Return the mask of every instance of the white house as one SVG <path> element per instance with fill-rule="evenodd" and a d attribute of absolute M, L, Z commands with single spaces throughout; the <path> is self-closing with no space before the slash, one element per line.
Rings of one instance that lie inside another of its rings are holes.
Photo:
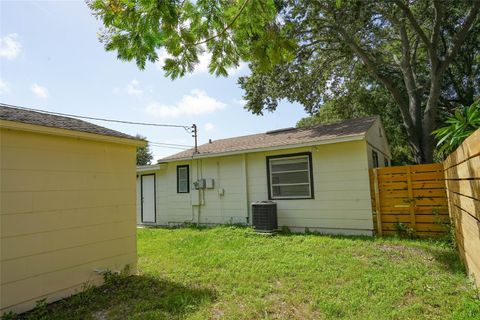
<path fill-rule="evenodd" d="M 286 226 L 295 231 L 309 230 L 335 234 L 354 234 L 371 235 L 373 229 L 368 168 L 388 166 L 391 160 L 389 146 L 379 117 L 369 117 L 307 128 L 290 128 L 214 141 L 199 146 L 197 151 L 190 149 L 162 159 L 156 165 L 137 167 L 137 222 L 143 225 L 176 225 L 186 223 L 213 224 L 236 223 L 251 224 L 251 202 L 271 199 L 278 204 L 278 226 Z"/>

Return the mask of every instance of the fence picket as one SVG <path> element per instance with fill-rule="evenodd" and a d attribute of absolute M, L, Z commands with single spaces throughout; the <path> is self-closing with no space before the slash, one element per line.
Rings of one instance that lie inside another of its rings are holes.
<path fill-rule="evenodd" d="M 370 173 L 372 189 L 372 204 L 376 220 L 375 230 L 378 235 L 397 233 L 395 228 L 402 224 L 407 226 L 419 236 L 437 236 L 443 234 L 446 230 L 443 224 L 448 221 L 448 207 L 445 183 L 442 164 L 424 164 L 420 165 L 401 166 L 372 169 Z"/>
<path fill-rule="evenodd" d="M 413 198 L 412 183 L 410 166 L 407 166 L 406 170 L 407 174 L 407 179 L 408 195 L 410 202 L 409 200 L 410 209 L 409 207 L 410 215 L 410 222 L 413 229 L 416 230 L 415 212 L 414 208 L 415 204 L 415 199 Z"/>
<path fill-rule="evenodd" d="M 373 169 L 373 181 L 374 185 L 375 201 L 376 211 L 377 227 L 378 233 L 381 237 L 383 230 L 382 225 L 382 221 L 380 195 L 379 188 L 378 173 L 377 169 Z"/>
<path fill-rule="evenodd" d="M 469 137 L 451 154 L 447 158 L 444 162 L 445 173 L 450 213 L 450 217 L 454 223 L 455 228 L 456 242 L 460 256 L 464 262 L 468 273 L 473 275 L 477 285 L 480 287 L 480 181 L 480 129 L 477 130 Z"/>

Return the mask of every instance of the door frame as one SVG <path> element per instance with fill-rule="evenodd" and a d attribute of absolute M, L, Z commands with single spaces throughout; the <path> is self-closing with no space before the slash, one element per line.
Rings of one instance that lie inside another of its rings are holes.
<path fill-rule="evenodd" d="M 150 173 L 152 174 L 144 174 L 140 176 L 140 183 L 141 195 L 140 193 L 141 199 L 141 222 L 144 223 L 157 223 L 156 211 L 156 174 L 154 173 Z M 143 201 L 143 177 L 145 176 L 153 176 L 153 181 L 154 209 L 154 222 L 146 222 L 144 221 L 143 212 Z"/>

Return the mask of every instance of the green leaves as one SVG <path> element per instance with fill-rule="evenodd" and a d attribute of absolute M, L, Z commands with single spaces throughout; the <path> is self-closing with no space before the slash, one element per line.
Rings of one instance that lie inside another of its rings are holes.
<path fill-rule="evenodd" d="M 437 151 L 440 155 L 444 157 L 455 150 L 464 140 L 480 127 L 480 100 L 478 100 L 470 106 L 456 111 L 454 115 L 445 121 L 448 125 L 435 130 L 433 133 L 438 140 L 437 145 L 438 150 Z"/>
<path fill-rule="evenodd" d="M 257 61 L 267 68 L 293 56 L 288 54 L 294 47 L 294 43 L 283 36 L 276 20 L 278 11 L 274 0 L 252 0 L 230 1 L 206 0 L 171 0 L 167 1 L 149 0 L 92 0 L 88 4 L 94 15 L 102 21 L 105 27 L 99 37 L 107 51 L 116 51 L 118 59 L 125 61 L 134 61 L 140 69 L 145 69 L 147 62 L 158 61 L 158 50 L 163 49 L 172 57 L 165 61 L 164 69 L 168 77 L 175 79 L 193 71 L 199 61 L 198 56 L 207 51 L 211 56 L 209 72 L 217 76 L 228 76 L 227 68 L 238 66 L 241 60 Z"/>
<path fill-rule="evenodd" d="M 152 160 L 153 160 L 153 155 L 149 147 L 149 146 L 148 142 L 147 145 L 142 147 L 137 147 L 136 154 L 136 164 L 139 165 L 150 165 Z M 136 138 L 146 140 L 146 137 L 145 137 L 138 134 L 137 133 Z"/>

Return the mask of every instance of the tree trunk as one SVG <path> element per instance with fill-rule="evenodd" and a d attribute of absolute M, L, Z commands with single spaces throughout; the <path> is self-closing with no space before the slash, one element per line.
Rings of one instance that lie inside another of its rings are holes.
<path fill-rule="evenodd" d="M 408 140 L 408 144 L 413 156 L 415 163 L 425 163 L 424 157 L 423 142 L 422 128 L 421 121 L 413 123 L 413 126 L 410 127 L 406 125 L 404 120 L 404 124 L 406 128 L 407 136 Z"/>
<path fill-rule="evenodd" d="M 446 64 L 437 62 L 433 62 L 432 66 L 430 88 L 429 94 L 425 110 L 423 114 L 422 127 L 422 144 L 424 163 L 433 163 L 434 145 L 434 139 L 432 132 L 435 130 L 438 104 L 441 93 L 441 88 L 446 68 Z"/>

